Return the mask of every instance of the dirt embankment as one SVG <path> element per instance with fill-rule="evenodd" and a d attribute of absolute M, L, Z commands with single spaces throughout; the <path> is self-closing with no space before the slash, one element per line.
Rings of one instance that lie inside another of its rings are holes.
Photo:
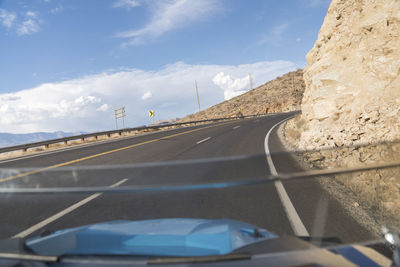
<path fill-rule="evenodd" d="M 189 115 L 180 120 L 179 122 L 210 119 L 224 117 L 230 117 L 244 115 L 262 114 L 278 112 L 283 112 L 299 110 L 305 86 L 303 79 L 303 72 L 300 68 L 298 71 L 290 72 L 243 94 L 213 106 L 197 113 Z"/>

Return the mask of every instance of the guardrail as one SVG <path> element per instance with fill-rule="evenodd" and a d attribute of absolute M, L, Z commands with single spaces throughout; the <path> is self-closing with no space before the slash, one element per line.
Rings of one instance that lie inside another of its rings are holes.
<path fill-rule="evenodd" d="M 277 113 L 271 113 L 267 114 L 259 114 L 251 115 L 236 117 L 230 117 L 210 119 L 206 120 L 192 121 L 177 123 L 160 125 L 144 126 L 132 128 L 127 128 L 116 130 L 107 131 L 85 134 L 67 137 L 49 140 L 32 143 L 13 146 L 8 147 L 0 148 L 0 153 L 16 151 L 20 150 L 27 151 L 28 149 L 43 146 L 48 147 L 52 144 L 61 143 L 67 144 L 69 142 L 67 141 L 80 140 L 84 141 L 87 138 L 93 137 L 97 140 L 99 136 L 103 136 L 107 135 L 109 137 L 114 134 L 122 135 L 122 133 L 127 132 L 137 131 L 149 129 L 158 129 L 184 125 L 189 124 L 195 124 L 209 122 L 215 122 L 224 120 L 228 120 L 241 119 L 259 116 L 273 115 Z"/>

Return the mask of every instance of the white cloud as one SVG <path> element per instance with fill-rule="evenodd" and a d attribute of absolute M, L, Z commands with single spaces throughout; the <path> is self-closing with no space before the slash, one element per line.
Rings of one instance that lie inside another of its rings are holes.
<path fill-rule="evenodd" d="M 57 7 L 50 9 L 50 12 L 51 14 L 55 14 L 60 12 L 65 9 L 62 7 L 64 6 L 57 6 Z"/>
<path fill-rule="evenodd" d="M 38 13 L 33 11 L 29 10 L 25 12 L 21 13 L 22 19 L 17 21 L 17 17 L 16 13 L 12 12 L 2 9 L 0 9 L 0 23 L 7 28 L 15 30 L 18 35 L 25 35 L 34 34 L 40 30 L 39 24 L 40 26 L 41 21 L 39 18 Z"/>
<path fill-rule="evenodd" d="M 288 28 L 288 24 L 286 23 L 282 24 L 281 24 L 273 28 L 271 31 L 275 36 L 281 36 L 286 29 Z"/>
<path fill-rule="evenodd" d="M 282 41 L 283 35 L 287 29 L 288 29 L 289 25 L 288 23 L 282 23 L 270 29 L 267 34 L 263 36 L 261 40 L 256 44 L 259 45 L 266 44 L 275 45 L 280 45 L 278 44 Z"/>
<path fill-rule="evenodd" d="M 33 18 L 36 18 L 37 17 L 37 13 L 33 11 L 27 11 L 26 14 L 26 16 Z"/>
<path fill-rule="evenodd" d="M 103 111 L 104 112 L 109 110 L 110 108 L 111 107 L 107 104 L 104 104 L 102 105 L 98 108 L 95 110 L 99 111 Z"/>
<path fill-rule="evenodd" d="M 117 8 L 121 8 L 121 7 L 129 10 L 130 9 L 136 7 L 140 5 L 140 2 L 137 0 L 117 0 L 113 5 L 113 7 Z"/>
<path fill-rule="evenodd" d="M 63 130 L 68 132 L 105 130 L 114 128 L 114 115 L 111 107 L 126 106 L 126 125 L 131 127 L 150 123 L 147 113 L 149 109 L 155 109 L 159 119 L 166 119 L 185 116 L 196 111 L 197 105 L 194 80 L 198 82 L 200 98 L 203 108 L 209 107 L 224 100 L 224 91 L 219 87 L 228 88 L 236 93 L 243 88 L 247 89 L 245 85 L 248 73 L 252 74 L 255 87 L 298 67 L 293 63 L 286 61 L 274 61 L 272 62 L 260 62 L 235 66 L 231 65 L 190 65 L 180 62 L 166 66 L 159 71 L 146 71 L 138 69 L 129 69 L 112 72 L 106 72 L 56 83 L 44 83 L 33 88 L 5 94 L 0 94 L 0 129 L 5 132 L 20 132 L 53 131 Z M 140 100 L 149 92 L 150 87 L 152 95 L 158 96 L 149 98 L 145 101 Z M 214 83 L 216 75 L 221 78 L 218 86 Z M 244 77 L 237 80 L 231 77 Z"/>
<path fill-rule="evenodd" d="M 149 23 L 140 29 L 122 32 L 117 34 L 118 37 L 125 38 L 130 38 L 129 44 L 140 44 L 144 42 L 158 37 L 169 31 L 182 27 L 188 26 L 192 22 L 198 21 L 209 16 L 217 11 L 221 10 L 220 3 L 216 0 L 198 0 L 194 1 L 184 0 L 174 0 L 172 1 L 159 1 L 153 2 L 152 11 L 152 15 Z"/>
<path fill-rule="evenodd" d="M 249 75 L 242 78 L 232 79 L 233 78 L 229 75 L 222 73 L 224 72 L 219 72 L 213 79 L 214 84 L 215 84 L 224 90 L 224 99 L 227 100 L 244 93 L 247 91 L 246 88 L 250 83 L 249 79 Z"/>
<path fill-rule="evenodd" d="M 27 19 L 18 27 L 17 32 L 20 35 L 28 35 L 33 34 L 39 31 L 40 28 L 38 24 L 38 21 L 33 19 Z"/>
<path fill-rule="evenodd" d="M 148 99 L 152 97 L 152 95 L 151 91 L 149 91 L 145 92 L 142 96 L 141 99 L 144 100 Z"/>
<path fill-rule="evenodd" d="M 10 12 L 6 10 L 2 9 L 0 9 L 0 23 L 7 28 L 11 28 L 12 27 L 15 20 L 17 16 L 14 12 Z"/>
<path fill-rule="evenodd" d="M 12 101 L 19 100 L 20 98 L 20 97 L 9 94 L 11 95 L 8 95 L 7 94 L 2 96 L 0 100 L 3 101 L 7 101 L 11 102 Z"/>

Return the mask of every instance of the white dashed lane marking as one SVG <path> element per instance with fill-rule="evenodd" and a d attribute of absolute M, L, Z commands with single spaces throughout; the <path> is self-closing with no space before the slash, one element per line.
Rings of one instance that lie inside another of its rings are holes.
<path fill-rule="evenodd" d="M 102 195 L 102 193 L 96 193 L 82 200 L 63 210 L 44 220 L 19 233 L 14 236 L 13 238 L 23 238 L 36 231 L 55 221 L 69 213 L 70 213 L 75 210 L 93 200 Z M 122 179 L 122 180 L 110 186 L 110 188 L 117 187 L 128 180 L 129 179 Z"/>
<path fill-rule="evenodd" d="M 204 139 L 197 142 L 197 144 L 198 144 L 202 143 L 211 139 L 211 137 L 208 137 Z"/>

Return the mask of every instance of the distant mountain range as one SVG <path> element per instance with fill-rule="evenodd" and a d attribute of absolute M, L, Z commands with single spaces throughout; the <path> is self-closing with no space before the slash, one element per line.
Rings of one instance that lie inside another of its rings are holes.
<path fill-rule="evenodd" d="M 60 138 L 77 135 L 84 134 L 84 132 L 68 132 L 58 131 L 56 132 L 39 132 L 23 134 L 1 133 L 0 134 L 0 147 L 5 147 L 17 145 L 30 143 L 48 140 Z"/>

